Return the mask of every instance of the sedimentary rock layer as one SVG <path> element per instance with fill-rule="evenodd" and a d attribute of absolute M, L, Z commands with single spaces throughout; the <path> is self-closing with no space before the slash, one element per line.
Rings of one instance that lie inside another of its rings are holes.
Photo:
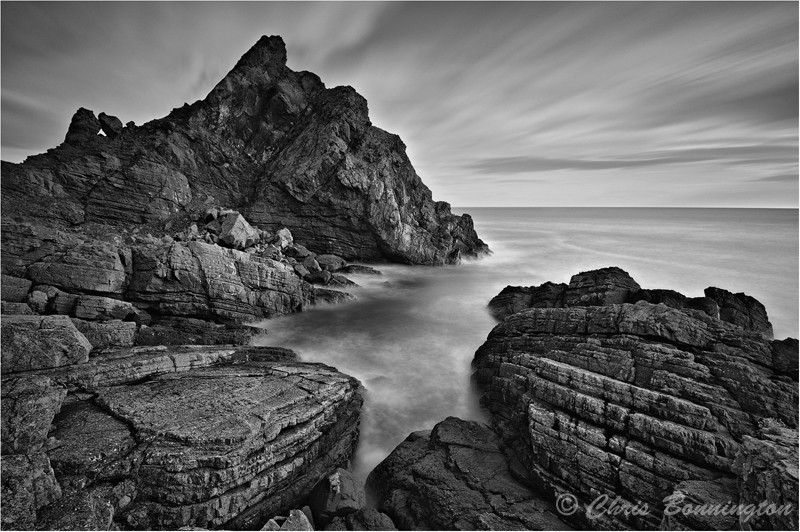
<path fill-rule="evenodd" d="M 28 373 L 3 379 L 3 528 L 106 529 L 113 522 L 126 528 L 243 527 L 259 526 L 269 517 L 295 507 L 328 473 L 346 464 L 356 448 L 361 400 L 358 381 L 324 365 L 297 362 L 293 352 L 274 348 L 176 348 L 156 347 L 101 352 L 89 363 Z"/>
<path fill-rule="evenodd" d="M 552 495 L 574 493 L 583 506 L 573 518 L 579 526 L 656 528 L 663 519 L 664 500 L 682 483 L 735 480 L 742 471 L 734 463 L 761 435 L 760 425 L 767 420 L 796 430 L 798 423 L 798 379 L 787 368 L 797 366 L 796 342 L 771 342 L 771 328 L 761 305 L 743 294 L 736 295 L 717 289 L 707 291 L 709 301 L 693 301 L 674 291 L 642 290 L 622 269 L 609 268 L 577 275 L 567 285 L 509 288 L 491 302 L 497 313 L 506 316 L 476 353 L 474 364 L 484 403 L 491 410 L 492 422 L 510 455 L 522 462 L 535 484 Z M 587 521 L 585 508 L 601 494 L 631 504 L 646 503 L 651 510 L 646 515 L 604 515 Z M 736 312 L 726 313 L 718 309 L 736 307 Z"/>

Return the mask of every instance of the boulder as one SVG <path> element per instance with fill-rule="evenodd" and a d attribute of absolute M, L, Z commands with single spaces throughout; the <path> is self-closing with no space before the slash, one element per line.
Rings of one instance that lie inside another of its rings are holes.
<path fill-rule="evenodd" d="M 2 301 L 15 303 L 19 303 L 25 301 L 28 292 L 32 285 L 30 280 L 7 275 L 3 275 L 0 279 L 0 288 L 2 292 Z"/>
<path fill-rule="evenodd" d="M 315 258 L 316 256 L 312 254 L 304 258 L 301 263 L 310 274 L 315 274 L 321 272 L 323 269 Z"/>
<path fill-rule="evenodd" d="M 237 213 L 230 213 L 223 217 L 218 235 L 220 244 L 235 249 L 243 250 L 252 246 L 259 242 L 260 238 L 258 231 L 249 224 L 241 214 Z"/>
<path fill-rule="evenodd" d="M 88 355 L 92 348 L 91 344 L 75 327 L 67 316 L 35 316 L 13 315 L 2 318 L 2 374 L 83 363 L 88 361 Z"/>
<path fill-rule="evenodd" d="M 303 310 L 312 300 L 312 287 L 298 277 L 290 266 L 273 260 L 203 242 L 175 242 L 168 244 L 149 244 L 138 246 L 133 251 L 133 270 L 126 299 L 154 314 L 164 316 L 198 318 L 213 321 L 229 321 L 244 322 Z"/>
<path fill-rule="evenodd" d="M 283 250 L 292 245 L 294 241 L 292 233 L 288 229 L 284 227 L 277 230 L 272 243 L 279 248 Z"/>
<path fill-rule="evenodd" d="M 290 245 L 286 246 L 283 252 L 286 256 L 300 260 L 312 255 L 312 253 L 308 249 L 301 245 L 295 243 Z"/>
<path fill-rule="evenodd" d="M 312 272 L 304 279 L 311 283 L 325 285 L 329 283 L 332 279 L 332 275 L 329 271 L 325 270 L 319 270 L 321 271 Z"/>
<path fill-rule="evenodd" d="M 318 527 L 327 525 L 336 517 L 342 517 L 358 510 L 366 505 L 366 496 L 362 485 L 348 470 L 338 469 L 318 483 L 311 494 L 309 504 L 315 523 Z"/>
<path fill-rule="evenodd" d="M 450 417 L 435 426 L 433 431 L 414 432 L 371 472 L 367 481 L 368 488 L 374 492 L 378 502 L 377 509 L 387 514 L 401 530 L 560 530 L 568 528 L 559 518 L 555 508 L 514 477 L 501 450 L 499 438 L 487 425 Z"/>
<path fill-rule="evenodd" d="M 126 267 L 130 264 L 123 261 L 129 259 L 116 248 L 104 243 L 94 242 L 79 245 L 70 249 L 65 249 L 43 257 L 28 266 L 26 275 L 35 283 L 55 286 L 66 291 L 89 292 L 100 294 L 121 296 L 126 286 Z"/>
<path fill-rule="evenodd" d="M 117 116 L 108 115 L 102 112 L 98 116 L 98 121 L 103 132 L 109 138 L 115 138 L 121 134 L 123 127 L 121 120 Z"/>
<path fill-rule="evenodd" d="M 347 264 L 342 258 L 335 255 L 329 254 L 322 254 L 315 257 L 317 262 L 321 268 L 321 269 L 333 272 L 342 268 Z"/>
<path fill-rule="evenodd" d="M 94 349 L 102 349 L 116 347 L 133 347 L 137 334 L 137 325 L 133 322 L 124 322 L 117 319 L 108 321 L 96 322 L 89 322 L 79 319 L 73 318 L 72 321 L 78 331 L 82 333 L 90 343 Z"/>
<path fill-rule="evenodd" d="M 27 303 L 30 309 L 36 314 L 44 314 L 48 303 L 48 299 L 47 294 L 41 291 L 37 290 L 33 290 L 26 296 Z"/>

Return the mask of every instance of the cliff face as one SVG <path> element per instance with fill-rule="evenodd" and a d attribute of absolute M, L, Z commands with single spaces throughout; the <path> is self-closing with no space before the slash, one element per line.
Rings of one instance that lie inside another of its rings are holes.
<path fill-rule="evenodd" d="M 692 522 L 664 513 L 668 498 L 679 496 L 687 504 L 726 501 L 791 503 L 797 492 L 797 480 L 778 466 L 762 484 L 754 479 L 770 459 L 761 455 L 777 446 L 764 429 L 783 426 L 792 444 L 770 452 L 784 460 L 797 460 L 798 393 L 796 340 L 774 341 L 764 307 L 753 298 L 710 287 L 703 298 L 689 298 L 670 290 L 644 290 L 620 268 L 608 268 L 574 275 L 569 284 L 506 288 L 491 304 L 494 314 L 505 317 L 475 355 L 476 376 L 495 428 L 511 456 L 521 461 L 531 482 L 553 497 L 570 492 L 579 504 L 571 517 L 577 525 L 595 528 L 717 527 L 712 522 Z M 590 502 L 602 495 L 629 505 L 647 503 L 649 512 L 589 515 Z M 797 504 L 785 523 L 797 522 Z M 736 526 L 748 524 L 735 516 Z"/>
<path fill-rule="evenodd" d="M 124 127 L 117 118 L 81 109 L 75 114 L 63 145 L 19 164 L 3 163 L 2 202 L 4 215 L 45 220 L 56 225 L 78 225 L 93 222 L 115 225 L 181 223 L 211 206 L 239 209 L 256 228 L 273 231 L 284 225 L 316 253 L 332 253 L 348 259 L 401 261 L 409 263 L 444 264 L 487 251 L 475 233 L 470 216 L 454 216 L 446 203 L 435 201 L 412 167 L 400 138 L 371 125 L 365 100 L 350 87 L 327 89 L 315 74 L 293 71 L 286 66 L 286 50 L 281 37 L 262 37 L 205 99 L 176 109 L 167 116 L 138 127 L 130 123 Z"/>

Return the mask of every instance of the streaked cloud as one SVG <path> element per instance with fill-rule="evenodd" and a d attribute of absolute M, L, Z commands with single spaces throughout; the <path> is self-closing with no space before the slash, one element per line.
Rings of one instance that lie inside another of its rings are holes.
<path fill-rule="evenodd" d="M 798 104 L 798 5 L 784 2 L 543 2 L 285 2 L 2 3 L 2 111 L 3 159 L 41 152 L 62 140 L 73 111 L 80 105 L 140 123 L 166 114 L 174 107 L 202 98 L 261 34 L 281 34 L 287 43 L 290 68 L 317 72 L 328 86 L 350 84 L 367 98 L 374 124 L 402 136 L 414 165 L 436 197 L 457 205 L 713 205 L 797 206 L 798 180 L 768 178 L 797 174 Z"/>

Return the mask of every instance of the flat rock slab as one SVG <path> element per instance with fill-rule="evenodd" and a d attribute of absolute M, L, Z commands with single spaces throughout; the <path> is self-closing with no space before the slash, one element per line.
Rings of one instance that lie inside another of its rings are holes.
<path fill-rule="evenodd" d="M 260 503 L 271 509 L 276 509 L 308 492 L 325 473 L 315 473 L 315 461 L 323 461 L 329 468 L 347 461 L 355 447 L 360 399 L 357 381 L 323 365 L 280 362 L 250 362 L 194 370 L 181 374 L 163 375 L 138 384 L 98 388 L 95 401 L 105 414 L 89 411 L 69 414 L 92 418 L 109 414 L 132 429 L 137 442 L 146 442 L 147 449 L 138 465 L 137 480 L 139 497 L 127 517 L 129 525 L 138 528 L 175 528 L 186 525 L 219 527 Z M 108 439 L 108 459 L 117 462 L 127 439 L 119 426 Z M 70 459 L 59 459 L 58 467 L 95 468 L 101 467 L 82 457 L 71 444 Z M 99 456 L 100 450 L 87 441 L 85 456 Z"/>
<path fill-rule="evenodd" d="M 10 315 L 2 318 L 2 374 L 85 363 L 93 346 L 75 327 L 67 316 L 34 316 Z"/>

